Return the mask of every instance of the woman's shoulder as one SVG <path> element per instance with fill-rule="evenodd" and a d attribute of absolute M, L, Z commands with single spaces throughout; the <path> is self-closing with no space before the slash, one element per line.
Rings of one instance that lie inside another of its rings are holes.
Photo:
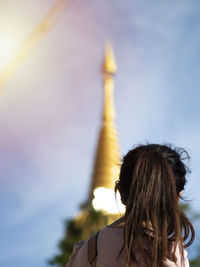
<path fill-rule="evenodd" d="M 77 266 L 88 267 L 87 251 L 88 240 L 84 241 L 80 241 L 78 242 L 74 245 L 72 253 L 66 266 L 67 267 Z"/>
<path fill-rule="evenodd" d="M 96 240 L 97 247 L 98 251 L 98 254 L 102 254 L 99 252 L 102 251 L 104 255 L 107 250 L 108 253 L 111 247 L 113 251 L 114 249 L 115 251 L 115 247 L 118 248 L 118 246 L 121 246 L 121 242 L 118 241 L 121 240 L 122 242 L 123 236 L 123 228 L 121 227 L 114 227 L 110 225 L 103 228 L 98 232 L 98 236 Z M 88 261 L 88 243 L 89 239 L 84 241 L 80 241 L 74 245 L 72 253 L 66 267 L 79 266 L 83 267 L 87 267 L 89 266 Z"/>
<path fill-rule="evenodd" d="M 173 246 L 175 246 L 174 248 L 172 245 L 172 250 L 175 254 L 176 259 L 177 259 L 176 263 L 174 263 L 171 259 L 170 261 L 170 257 L 165 260 L 165 262 L 166 266 L 171 267 L 189 267 L 190 265 L 189 266 L 189 261 L 187 257 L 187 253 L 186 249 L 183 249 L 183 260 L 182 257 L 181 250 L 179 244 L 177 244 Z"/>

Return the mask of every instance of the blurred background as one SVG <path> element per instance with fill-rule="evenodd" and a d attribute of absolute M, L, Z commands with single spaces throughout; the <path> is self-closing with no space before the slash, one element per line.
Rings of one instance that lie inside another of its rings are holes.
<path fill-rule="evenodd" d="M 100 0 L 71 0 L 61 7 L 56 18 L 45 25 L 40 36 L 33 40 L 26 53 L 15 62 L 15 71 L 5 71 L 27 38 L 44 18 L 47 13 L 55 4 L 63 1 L 49 0 L 0 0 L 0 175 L 0 210 L 1 214 L 0 225 L 0 267 L 48 267 L 47 260 L 56 253 L 58 243 L 63 234 L 63 221 L 76 215 L 80 205 L 87 197 L 93 166 L 103 107 L 103 88 L 101 69 L 104 52 L 104 44 L 107 39 L 112 40 L 118 68 L 114 91 L 116 114 L 116 122 L 120 141 L 121 155 L 125 154 L 134 144 L 149 142 L 169 143 L 186 148 L 191 156 L 190 168 L 193 170 L 188 179 L 187 187 L 183 195 L 189 202 L 195 212 L 200 212 L 199 176 L 200 170 L 199 158 L 200 136 L 199 116 L 200 112 L 199 98 L 200 66 L 199 54 L 200 40 L 199 32 L 200 22 L 200 2 L 195 0 L 169 1 L 119 0 L 112 1 Z M 198 245 L 200 231 L 197 224 L 197 238 L 193 248 Z"/>

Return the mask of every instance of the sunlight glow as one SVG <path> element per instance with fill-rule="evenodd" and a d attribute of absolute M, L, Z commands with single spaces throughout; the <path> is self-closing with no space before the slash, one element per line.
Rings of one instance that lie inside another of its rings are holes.
<path fill-rule="evenodd" d="M 0 71 L 2 71 L 2 69 L 8 65 L 8 64 L 16 54 L 22 42 L 24 37 L 23 34 L 22 30 L 21 30 L 17 28 L 10 27 L 6 27 L 2 28 L 1 26 L 0 31 Z"/>
<path fill-rule="evenodd" d="M 125 207 L 121 202 L 119 192 L 117 192 L 116 197 L 115 199 L 115 194 L 113 190 L 107 188 L 101 187 L 94 189 L 94 198 L 92 202 L 93 207 L 97 210 L 101 210 L 107 213 L 116 214 L 122 213 L 125 211 Z"/>
<path fill-rule="evenodd" d="M 1 53 L 3 54 L 0 67 L 0 89 L 3 87 L 17 69 L 29 55 L 45 34 L 48 31 L 64 9 L 66 8 L 69 3 L 64 0 L 57 0 L 55 3 L 40 22 L 19 47 L 17 52 L 14 57 L 12 52 L 16 51 L 16 42 L 15 34 L 10 34 L 2 27 L 5 33 L 3 35 L 0 28 L 0 33 L 1 37 L 0 42 L 2 45 L 0 48 Z M 1 67 L 4 67 L 2 71 Z M 6 64 L 6 66 L 3 65 Z"/>

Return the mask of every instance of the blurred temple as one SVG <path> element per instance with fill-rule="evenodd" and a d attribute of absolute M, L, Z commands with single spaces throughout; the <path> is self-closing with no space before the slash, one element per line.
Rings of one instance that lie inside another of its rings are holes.
<path fill-rule="evenodd" d="M 103 123 L 100 132 L 94 165 L 93 173 L 91 181 L 87 200 L 81 205 L 81 209 L 79 213 L 75 218 L 71 219 L 66 222 L 65 237 L 59 242 L 59 254 L 53 258 L 48 262 L 52 265 L 56 265 L 62 267 L 66 265 L 73 248 L 73 246 L 77 241 L 86 239 L 93 234 L 106 225 L 113 222 L 115 220 L 124 212 L 124 207 L 121 203 L 119 195 L 114 193 L 114 189 L 115 181 L 118 179 L 120 170 L 120 151 L 116 127 L 114 122 L 115 118 L 115 113 L 113 96 L 114 84 L 114 75 L 117 69 L 111 43 L 106 43 L 105 55 L 102 68 L 102 72 L 104 79 L 104 95 L 103 118 Z"/>
<path fill-rule="evenodd" d="M 103 117 L 103 121 L 99 136 L 99 137 L 94 166 L 93 174 L 89 191 L 89 196 L 87 202 L 83 206 L 88 207 L 92 205 L 95 209 L 104 211 L 110 213 L 119 213 L 116 209 L 116 203 L 111 200 L 114 199 L 114 188 L 115 182 L 118 178 L 120 169 L 120 151 L 116 127 L 114 122 L 115 118 L 115 113 L 113 97 L 114 81 L 114 76 L 116 72 L 117 68 L 115 62 L 114 56 L 111 43 L 106 43 L 105 56 L 102 68 L 102 72 L 104 79 L 104 100 Z"/>

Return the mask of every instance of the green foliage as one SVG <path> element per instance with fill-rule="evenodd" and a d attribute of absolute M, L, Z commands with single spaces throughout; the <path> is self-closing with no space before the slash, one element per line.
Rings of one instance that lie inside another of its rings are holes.
<path fill-rule="evenodd" d="M 197 253 L 195 257 L 195 259 L 194 257 L 191 261 L 190 259 L 190 267 L 200 267 L 200 250 L 199 246 L 196 252 L 197 252 Z"/>
<path fill-rule="evenodd" d="M 190 207 L 188 203 L 181 203 L 181 206 L 184 211 L 185 212 L 192 223 L 195 224 L 195 222 L 199 222 L 200 218 L 200 214 L 195 213 Z M 200 267 L 200 249 L 199 246 L 196 252 L 195 258 L 191 259 L 190 262 L 190 267 Z"/>
<path fill-rule="evenodd" d="M 190 261 L 190 266 L 193 267 L 199 267 L 200 265 L 200 255 L 194 259 Z"/>
<path fill-rule="evenodd" d="M 91 210 L 86 210 L 80 213 L 76 218 L 68 220 L 66 223 L 65 228 L 65 234 L 63 239 L 59 242 L 58 246 L 59 250 L 59 254 L 55 256 L 47 262 L 51 265 L 55 265 L 61 267 L 65 267 L 68 260 L 72 252 L 73 247 L 75 243 L 81 240 L 85 240 L 105 226 L 113 221 L 114 218 L 111 217 L 111 215 L 105 215 L 102 213 L 93 209 L 89 209 Z"/>

